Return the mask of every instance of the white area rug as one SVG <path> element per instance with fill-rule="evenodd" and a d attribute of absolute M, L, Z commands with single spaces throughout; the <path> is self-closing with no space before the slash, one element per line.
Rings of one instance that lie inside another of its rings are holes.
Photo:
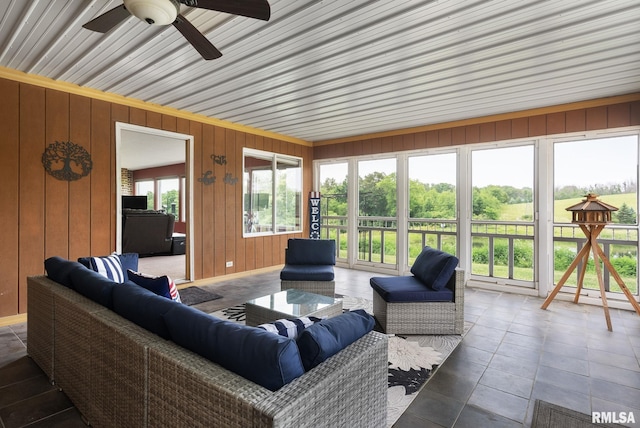
<path fill-rule="evenodd" d="M 387 408 L 387 426 L 391 427 L 399 418 L 411 403 L 436 369 L 451 353 L 462 340 L 462 336 L 452 335 L 415 335 L 401 336 L 389 335 L 389 358 Z M 223 319 L 227 319 L 244 324 L 245 320 L 244 305 L 239 305 L 211 313 L 212 315 Z M 366 299 L 354 298 L 346 296 L 343 299 L 343 310 L 365 309 L 368 313 L 372 313 L 372 302 Z M 468 331 L 467 325 L 464 332 Z"/>

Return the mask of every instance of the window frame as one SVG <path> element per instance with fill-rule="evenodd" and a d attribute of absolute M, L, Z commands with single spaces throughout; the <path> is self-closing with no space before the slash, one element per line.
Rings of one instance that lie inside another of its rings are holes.
<path fill-rule="evenodd" d="M 242 234 L 243 238 L 288 234 L 299 233 L 304 230 L 303 197 L 302 193 L 304 188 L 304 179 L 303 158 L 296 156 L 265 151 L 243 147 L 242 170 Z M 250 194 L 247 188 L 247 157 L 253 157 L 265 160 L 270 160 L 271 164 L 270 214 L 271 216 L 270 229 L 266 230 L 252 232 L 248 231 L 248 211 L 246 206 L 246 195 Z M 297 203 L 295 205 L 298 211 L 293 215 L 297 220 L 297 224 L 290 230 L 280 230 L 280 223 L 278 220 L 277 194 L 278 196 L 278 163 L 291 163 L 293 162 L 297 163 L 299 182 L 297 183 L 298 189 Z"/>

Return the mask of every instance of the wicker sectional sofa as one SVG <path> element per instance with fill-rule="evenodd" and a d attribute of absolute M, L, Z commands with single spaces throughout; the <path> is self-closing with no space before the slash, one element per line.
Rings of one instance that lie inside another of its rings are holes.
<path fill-rule="evenodd" d="M 386 419 L 387 364 L 387 337 L 371 331 L 314 368 L 274 391 L 257 384 L 124 318 L 108 308 L 45 276 L 28 277 L 28 353 L 52 381 L 63 390 L 90 424 L 96 427 L 164 427 L 168 426 L 211 427 L 325 427 L 346 426 L 371 427 L 384 426 Z"/>

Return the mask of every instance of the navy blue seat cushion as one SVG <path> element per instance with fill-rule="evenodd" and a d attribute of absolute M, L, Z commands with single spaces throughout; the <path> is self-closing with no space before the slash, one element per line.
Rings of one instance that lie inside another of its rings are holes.
<path fill-rule="evenodd" d="M 301 333 L 297 339 L 297 343 L 305 370 L 310 370 L 362 337 L 373 329 L 375 322 L 374 318 L 363 310 L 360 309 L 344 313 L 335 317 L 325 319 L 307 328 Z"/>
<path fill-rule="evenodd" d="M 153 292 L 130 281 L 113 288 L 113 308 L 114 312 L 153 333 L 165 339 L 170 339 L 169 331 L 162 316 L 176 305 L 182 305 L 172 300 L 157 295 Z"/>
<path fill-rule="evenodd" d="M 139 257 L 138 253 L 125 253 L 116 255 L 119 257 L 124 275 L 124 282 L 129 281 L 127 270 L 130 269 L 134 271 L 138 271 L 138 265 Z M 93 269 L 91 261 L 91 257 L 78 257 L 78 262 L 86 267 L 86 268 Z M 100 256 L 103 257 L 108 257 L 106 256 Z"/>
<path fill-rule="evenodd" d="M 458 258 L 450 254 L 425 246 L 411 268 L 411 273 L 428 286 L 437 291 L 444 289 L 454 272 L 458 264 Z"/>
<path fill-rule="evenodd" d="M 70 277 L 73 289 L 84 296 L 110 309 L 113 309 L 112 298 L 112 292 L 117 283 L 90 269 L 84 268 L 80 269 L 71 270 Z"/>
<path fill-rule="evenodd" d="M 314 239 L 297 239 L 289 239 L 287 248 L 285 254 L 285 264 L 300 265 L 335 265 L 335 240 L 322 239 L 318 240 Z"/>
<path fill-rule="evenodd" d="M 280 280 L 301 281 L 330 281 L 334 280 L 334 270 L 333 265 L 316 265 L 306 264 L 294 265 L 286 264 L 280 273 Z"/>
<path fill-rule="evenodd" d="M 447 287 L 440 290 L 434 290 L 427 286 L 414 276 L 399 276 L 397 277 L 372 277 L 370 280 L 371 287 L 387 302 L 393 303 L 408 302 L 449 302 L 454 300 L 454 291 Z"/>
<path fill-rule="evenodd" d="M 178 304 L 163 316 L 173 342 L 202 356 L 237 374 L 270 390 L 274 391 L 305 373 L 295 340 L 271 333 L 259 328 L 251 327 L 216 318 L 186 305 Z"/>
<path fill-rule="evenodd" d="M 79 263 L 70 261 L 58 256 L 54 256 L 45 260 L 44 264 L 47 275 L 50 279 L 62 285 L 73 289 L 70 274 L 73 270 L 82 269 L 86 269 Z"/>

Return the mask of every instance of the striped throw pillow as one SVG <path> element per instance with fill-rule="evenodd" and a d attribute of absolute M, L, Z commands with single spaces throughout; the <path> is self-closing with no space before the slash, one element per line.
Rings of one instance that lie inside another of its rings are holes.
<path fill-rule="evenodd" d="M 321 321 L 321 318 L 313 317 L 299 317 L 301 318 L 289 319 L 280 319 L 273 322 L 262 324 L 257 327 L 282 336 L 290 338 L 296 338 L 305 329 L 317 322 Z"/>
<path fill-rule="evenodd" d="M 112 256 L 96 257 L 91 257 L 90 262 L 91 268 L 103 276 L 117 283 L 124 283 L 126 279 L 124 273 L 120 259 L 117 255 L 110 255 Z"/>

